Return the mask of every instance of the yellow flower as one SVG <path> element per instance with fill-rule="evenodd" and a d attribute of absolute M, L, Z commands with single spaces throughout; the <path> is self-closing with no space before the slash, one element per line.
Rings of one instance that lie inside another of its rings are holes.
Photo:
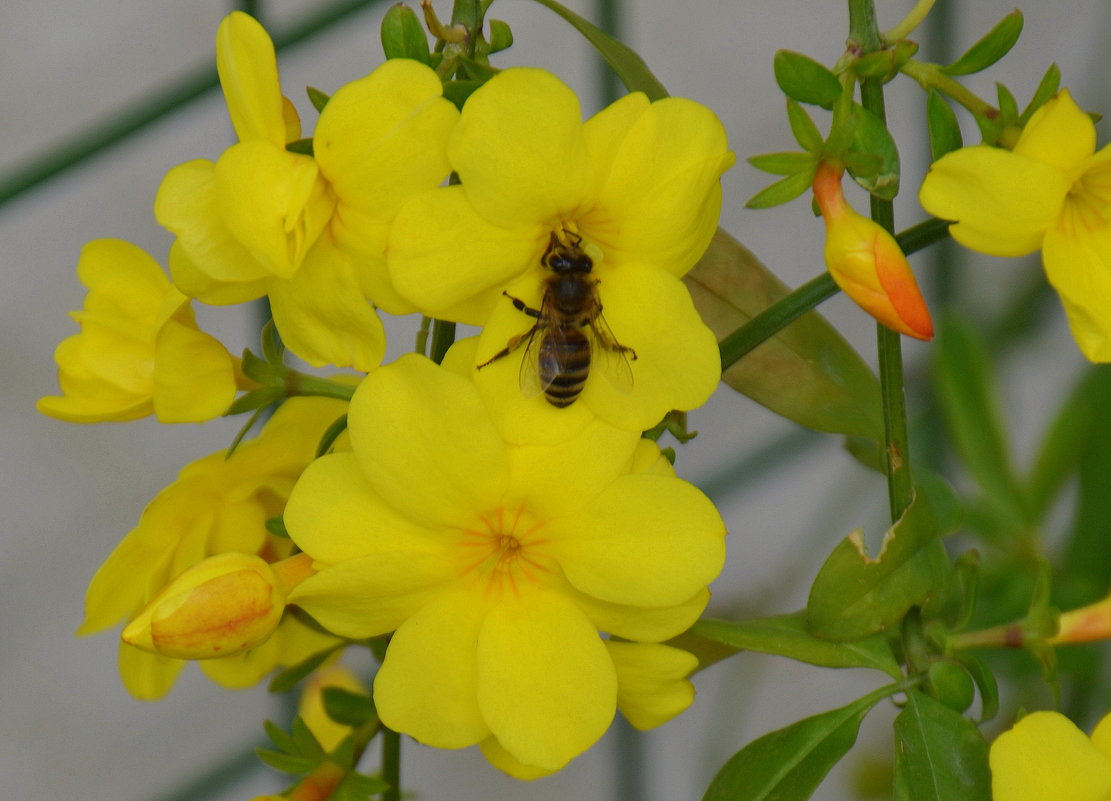
<path fill-rule="evenodd" d="M 1064 716 L 1055 712 L 1039 711 L 1024 717 L 1010 730 L 999 736 L 991 746 L 990 761 L 994 801 L 1107 801 L 1111 796 L 1111 715 L 1104 717 L 1089 738 Z"/>
<path fill-rule="evenodd" d="M 274 48 L 262 25 L 239 11 L 224 19 L 217 34 L 217 66 L 231 118 L 239 139 L 216 163 L 200 159 L 181 164 L 166 175 L 154 204 L 158 221 L 178 236 L 170 253 L 170 271 L 180 290 L 207 303 L 229 304 L 269 295 L 275 322 L 288 346 L 307 362 L 370 369 L 382 359 L 385 332 L 368 299 L 391 313 L 411 311 L 390 286 L 383 258 L 388 226 L 402 201 L 412 192 L 438 185 L 449 172 L 444 151 L 446 136 L 458 116 L 454 106 L 442 97 L 442 84 L 432 69 L 411 60 L 393 60 L 335 92 L 322 112 L 313 137 L 313 155 L 289 151 L 286 144 L 300 137 L 300 124 L 292 105 L 281 94 Z"/>
<path fill-rule="evenodd" d="M 953 238 L 970 249 L 992 255 L 1014 257 L 1041 249 L 1046 275 L 1062 300 L 1074 338 L 1087 359 L 1098 362 L 1111 361 L 1111 222 L 1111 146 L 1095 151 L 1096 136 L 1092 120 L 1076 104 L 1065 89 L 1033 114 L 1011 151 L 982 145 L 963 148 L 944 156 L 930 168 L 918 197 L 928 213 L 956 222 L 949 228 Z"/>
<path fill-rule="evenodd" d="M 499 435 L 471 380 L 411 354 L 369 375 L 355 393 L 349 415 L 352 452 L 328 455 L 310 465 L 294 489 L 284 517 L 291 535 L 320 571 L 294 588 L 289 598 L 336 635 L 359 638 L 394 632 L 374 685 L 375 704 L 384 724 L 435 747 L 501 749 L 516 763 L 543 772 L 556 771 L 602 736 L 619 704 L 619 668 L 601 633 L 639 642 L 658 642 L 686 629 L 706 605 L 708 583 L 722 569 L 724 524 L 708 499 L 646 455 L 638 435 L 595 421 L 569 440 L 550 446 L 512 445 Z"/>
<path fill-rule="evenodd" d="M 891 234 L 877 223 L 857 213 L 844 198 L 841 182 L 843 169 L 824 161 L 818 167 L 813 184 L 813 191 L 825 223 L 827 233 L 824 252 L 827 268 L 838 286 L 863 309 L 885 326 L 902 334 L 925 340 L 933 337 L 932 321 L 906 258 Z"/>
<path fill-rule="evenodd" d="M 143 511 L 138 524 L 120 543 L 93 577 L 85 597 L 86 614 L 78 635 L 94 633 L 136 616 L 170 581 L 212 554 L 254 554 L 274 563 L 290 554 L 291 542 L 267 533 L 265 520 L 280 514 L 295 480 L 313 458 L 321 434 L 347 407 L 343 402 L 321 398 L 292 398 L 282 405 L 256 438 L 242 442 L 230 457 L 222 450 L 183 467 L 176 481 L 160 492 Z M 201 662 L 202 669 L 213 680 L 227 687 L 251 687 L 276 666 L 293 664 L 336 642 L 286 614 L 276 634 L 257 647 L 242 653 Z M 148 653 L 126 644 L 120 644 L 120 674 L 126 689 L 138 698 L 155 699 L 168 692 L 184 664 L 180 659 Z"/>
<path fill-rule="evenodd" d="M 35 406 L 41 413 L 67 421 L 85 423 L 134 420 L 153 413 L 162 422 L 200 422 L 222 415 L 235 397 L 237 386 L 237 362 L 217 340 L 197 328 L 188 298 L 174 288 L 153 258 L 136 246 L 117 239 L 99 239 L 85 244 L 77 268 L 78 277 L 89 290 L 82 310 L 71 314 L 81 327 L 81 332 L 64 340 L 55 351 L 61 395 L 40 398 Z"/>
<path fill-rule="evenodd" d="M 544 283 L 554 272 L 541 264 L 554 239 L 581 250 L 591 262 L 589 274 L 616 344 L 635 351 L 632 388 L 598 377 L 606 349 L 595 346 L 594 363 L 579 400 L 564 409 L 549 408 L 541 395 L 504 411 L 533 416 L 532 428 L 578 430 L 595 414 L 630 431 L 651 427 L 671 408 L 691 409 L 705 401 L 720 379 L 720 361 L 713 335 L 701 321 L 680 278 L 696 263 L 714 234 L 721 203 L 719 177 L 733 162 L 722 126 L 711 111 L 692 101 L 672 97 L 652 103 L 641 93 L 630 94 L 583 123 L 576 95 L 553 75 L 538 69 L 516 68 L 499 73 L 469 98 L 448 143 L 448 158 L 462 183 L 417 194 L 402 209 L 391 232 L 387 258 L 395 287 L 427 315 L 485 327 L 474 364 L 485 362 L 537 322 L 502 292 L 535 311 L 541 309 Z M 517 382 L 524 346 L 475 375 L 487 398 L 512 389 L 520 398 Z"/>

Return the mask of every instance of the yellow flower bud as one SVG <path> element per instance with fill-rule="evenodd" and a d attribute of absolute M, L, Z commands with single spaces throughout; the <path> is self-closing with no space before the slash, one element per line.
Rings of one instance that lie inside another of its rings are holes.
<path fill-rule="evenodd" d="M 285 590 L 274 569 L 258 556 L 244 553 L 224 553 L 203 560 L 181 574 L 161 591 L 122 631 L 123 641 L 142 650 L 180 659 L 201 659 L 221 657 L 257 646 L 269 638 L 279 623 L 285 606 Z"/>
<path fill-rule="evenodd" d="M 1048 642 L 1055 645 L 1072 644 L 1111 639 L 1111 596 L 1089 605 L 1062 613 L 1059 619 L 1058 633 Z"/>
<path fill-rule="evenodd" d="M 825 259 L 828 270 L 840 288 L 862 308 L 884 325 L 902 334 L 925 340 L 933 338 L 933 328 L 929 313 L 905 256 L 891 234 L 874 221 L 860 215 L 845 201 L 841 185 L 842 168 L 823 162 L 818 168 L 813 185 L 813 191 L 826 225 Z"/>

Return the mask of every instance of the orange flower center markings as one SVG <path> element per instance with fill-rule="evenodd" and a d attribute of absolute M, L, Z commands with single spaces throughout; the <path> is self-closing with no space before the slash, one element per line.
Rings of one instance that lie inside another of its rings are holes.
<path fill-rule="evenodd" d="M 519 593 L 522 582 L 537 586 L 550 570 L 549 561 L 543 554 L 543 546 L 548 540 L 535 535 L 544 527 L 543 521 L 534 521 L 522 505 L 514 509 L 499 508 L 488 514 L 480 516 L 480 524 L 463 530 L 459 545 L 464 557 L 462 574 L 486 583 L 486 594 Z"/>

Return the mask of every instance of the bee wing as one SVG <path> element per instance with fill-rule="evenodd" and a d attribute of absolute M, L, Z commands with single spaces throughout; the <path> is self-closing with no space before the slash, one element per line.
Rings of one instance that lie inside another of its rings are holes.
<path fill-rule="evenodd" d="M 588 325 L 592 336 L 593 367 L 604 375 L 608 382 L 621 393 L 628 394 L 632 391 L 634 381 L 630 360 L 637 358 L 634 350 L 619 343 L 599 309 Z"/>
<path fill-rule="evenodd" d="M 519 370 L 519 384 L 522 394 L 526 398 L 536 397 L 543 393 L 551 382 L 542 382 L 539 364 L 543 350 L 539 345 L 548 330 L 541 317 L 529 332 L 525 335 L 527 340 Z"/>

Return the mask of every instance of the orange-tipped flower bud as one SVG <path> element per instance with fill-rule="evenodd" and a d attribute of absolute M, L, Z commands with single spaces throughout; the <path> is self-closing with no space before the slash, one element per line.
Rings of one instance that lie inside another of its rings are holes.
<path fill-rule="evenodd" d="M 226 656 L 261 644 L 272 634 L 280 621 L 285 606 L 286 588 L 273 568 L 258 556 L 244 553 L 224 553 L 203 560 L 181 574 L 163 589 L 121 632 L 124 642 L 146 651 L 180 659 L 202 659 Z"/>
<path fill-rule="evenodd" d="M 1059 618 L 1057 634 L 1048 641 L 1054 645 L 1072 644 L 1111 639 L 1111 596 L 1089 605 L 1062 613 Z"/>
<path fill-rule="evenodd" d="M 925 340 L 933 338 L 933 328 L 930 315 L 905 256 L 890 233 L 877 223 L 857 213 L 845 200 L 841 184 L 842 169 L 822 161 L 815 175 L 813 191 L 826 225 L 827 233 L 824 255 L 828 270 L 839 287 L 862 308 L 884 325 L 902 334 Z"/>

